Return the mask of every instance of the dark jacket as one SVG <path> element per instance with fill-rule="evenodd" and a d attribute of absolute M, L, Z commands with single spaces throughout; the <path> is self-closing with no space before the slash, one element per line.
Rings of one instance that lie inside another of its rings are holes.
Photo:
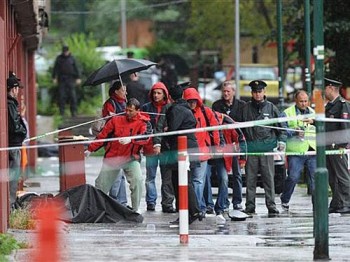
<path fill-rule="evenodd" d="M 234 98 L 232 105 L 228 106 L 223 98 L 214 102 L 212 106 L 212 109 L 215 111 L 229 115 L 234 121 L 238 121 L 239 115 L 243 106 L 244 106 L 246 102 L 245 101 Z"/>
<path fill-rule="evenodd" d="M 149 101 L 148 96 L 148 91 L 146 90 L 144 85 L 138 81 L 131 81 L 126 85 L 127 97 L 128 101 L 131 98 L 136 98 L 140 103 L 140 105 L 142 105 Z"/>
<path fill-rule="evenodd" d="M 58 80 L 62 80 L 64 78 L 71 78 L 75 79 L 79 78 L 79 72 L 76 63 L 75 58 L 71 55 L 66 56 L 62 54 L 60 54 L 56 58 L 52 74 L 52 78 L 58 78 Z"/>
<path fill-rule="evenodd" d="M 272 152 L 277 146 L 278 141 L 286 142 L 286 135 L 285 131 L 280 130 L 261 126 L 252 126 L 254 127 L 244 128 L 243 130 L 247 143 L 248 152 Z M 270 102 L 265 99 L 264 101 L 258 102 L 253 99 L 246 103 L 242 109 L 241 116 L 238 120 L 240 122 L 268 119 L 277 118 L 279 117 L 280 113 L 276 106 Z M 276 123 L 271 126 L 276 126 L 281 127 L 281 124 Z"/>
<path fill-rule="evenodd" d="M 325 129 L 327 133 L 326 136 L 326 144 L 327 148 L 332 149 L 341 148 L 345 148 L 350 141 L 350 122 L 325 122 Z M 325 114 L 327 118 L 348 119 L 350 118 L 350 107 L 349 102 L 340 96 L 339 96 L 332 102 L 328 102 L 325 108 Z M 344 130 L 348 130 L 345 133 Z"/>
<path fill-rule="evenodd" d="M 8 127 L 9 147 L 21 146 L 27 134 L 27 130 L 18 110 L 18 103 L 16 99 L 11 96 L 7 95 L 8 111 Z"/>
<path fill-rule="evenodd" d="M 166 119 L 168 126 L 168 132 L 181 130 L 192 129 L 196 128 L 196 120 L 187 102 L 183 99 L 179 99 L 174 102 L 166 112 Z M 172 136 L 167 136 L 166 139 L 170 147 L 171 152 L 173 153 L 173 157 L 170 159 L 171 163 L 169 164 L 177 164 L 177 157 L 178 145 L 177 141 L 178 135 L 174 135 Z M 189 133 L 184 136 L 187 136 L 187 147 L 189 152 L 194 152 L 198 153 L 198 145 L 197 140 L 194 133 Z M 191 162 L 191 167 L 197 166 L 198 156 L 190 156 L 189 158 Z"/>

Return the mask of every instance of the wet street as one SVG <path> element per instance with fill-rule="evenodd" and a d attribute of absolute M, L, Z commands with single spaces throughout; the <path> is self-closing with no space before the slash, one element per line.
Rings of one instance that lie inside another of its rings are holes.
<path fill-rule="evenodd" d="M 226 215 L 226 225 L 217 224 L 215 215 L 209 215 L 202 221 L 195 221 L 189 228 L 189 245 L 180 244 L 178 229 L 169 227 L 169 222 L 177 218 L 178 214 L 166 214 L 161 212 L 161 207 L 158 201 L 155 212 L 147 212 L 144 199 L 141 204 L 141 208 L 144 219 L 143 223 L 139 224 L 124 222 L 113 224 L 66 224 L 61 231 L 61 261 L 216 261 L 312 261 L 314 248 L 312 207 L 311 202 L 311 197 L 306 194 L 306 187 L 297 187 L 290 203 L 290 212 L 282 212 L 279 198 L 276 194 L 276 204 L 281 213 L 278 217 L 271 218 L 267 217 L 267 210 L 264 203 L 263 190 L 258 188 L 256 215 L 243 221 L 233 221 Z M 329 256 L 334 261 L 350 261 L 350 216 L 331 214 L 329 218 Z M 29 179 L 27 184 L 33 184 L 25 190 L 41 193 L 46 192 L 57 193 L 59 188 L 58 167 L 57 159 L 45 159 L 38 162 L 42 171 L 41 175 Z M 89 157 L 85 163 L 87 183 L 93 184 L 101 165 L 101 158 Z M 35 231 L 10 230 L 18 239 L 31 240 L 35 248 Z M 28 250 L 20 250 L 10 258 L 14 261 L 28 261 Z M 157 180 L 159 186 L 160 180 L 158 175 Z M 158 190 L 159 200 L 160 202 L 160 190 Z"/>

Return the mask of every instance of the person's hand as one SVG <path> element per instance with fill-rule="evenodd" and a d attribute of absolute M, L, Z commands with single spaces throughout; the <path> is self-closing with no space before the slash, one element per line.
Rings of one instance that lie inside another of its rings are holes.
<path fill-rule="evenodd" d="M 119 138 L 119 143 L 125 145 L 131 143 L 131 139 L 127 137 L 125 137 L 120 139 Z"/>
<path fill-rule="evenodd" d="M 286 143 L 281 141 L 279 141 L 277 145 L 277 150 L 281 152 L 285 151 L 286 147 Z"/>
<path fill-rule="evenodd" d="M 153 151 L 155 155 L 156 155 L 160 154 L 161 150 L 161 147 L 159 146 L 155 146 L 154 148 L 153 146 Z"/>
<path fill-rule="evenodd" d="M 314 120 L 309 118 L 305 118 L 307 119 L 304 119 L 301 121 L 307 124 L 313 124 L 314 122 Z"/>
<path fill-rule="evenodd" d="M 84 152 L 84 156 L 87 158 L 90 156 L 91 152 L 89 150 L 85 150 Z"/>
<path fill-rule="evenodd" d="M 53 80 L 53 84 L 55 84 L 56 86 L 57 82 L 57 78 L 54 78 Z"/>
<path fill-rule="evenodd" d="M 76 80 L 76 85 L 80 85 L 81 83 L 81 79 L 79 78 L 77 79 Z"/>
<path fill-rule="evenodd" d="M 296 128 L 297 132 L 296 130 L 297 134 L 297 136 L 302 140 L 303 140 L 305 135 L 305 131 L 301 128 Z"/>

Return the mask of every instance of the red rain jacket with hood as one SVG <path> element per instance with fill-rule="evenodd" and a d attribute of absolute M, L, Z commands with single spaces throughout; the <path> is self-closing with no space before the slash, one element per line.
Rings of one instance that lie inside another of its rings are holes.
<path fill-rule="evenodd" d="M 149 117 L 138 113 L 133 119 L 129 121 L 125 115 L 112 117 L 106 124 L 102 130 L 95 139 L 97 140 L 104 139 L 112 137 L 114 138 L 121 137 L 126 137 L 140 135 L 144 135 L 151 134 L 152 130 Z M 97 151 L 99 149 L 103 146 L 105 146 L 104 162 L 110 166 L 115 167 L 119 167 L 124 164 L 130 161 L 140 159 L 140 151 L 143 145 L 149 142 L 150 138 L 143 138 L 141 139 L 132 139 L 131 143 L 123 145 L 117 141 L 112 141 L 107 143 L 103 142 L 94 142 L 89 145 L 88 150 L 91 152 Z"/>
<path fill-rule="evenodd" d="M 215 126 L 219 125 L 219 124 L 211 108 L 204 106 L 199 94 L 197 90 L 191 87 L 184 90 L 184 99 L 188 101 L 189 100 L 197 100 L 197 104 L 196 108 L 192 111 L 196 119 L 197 123 L 196 127 L 198 128 L 207 127 L 207 121 L 202 111 L 202 106 L 205 112 L 210 126 Z M 209 132 L 196 132 L 195 135 L 197 139 L 198 143 L 199 151 L 202 153 L 209 153 L 212 151 L 210 147 L 212 146 L 216 148 L 220 145 L 220 138 L 219 131 L 212 131 L 213 144 L 212 144 Z M 209 155 L 203 155 L 199 157 L 200 161 L 205 161 L 211 158 Z"/>
<path fill-rule="evenodd" d="M 153 130 L 155 130 L 158 121 L 162 110 L 168 103 L 169 105 L 169 97 L 168 90 L 165 85 L 161 82 L 156 82 L 152 87 L 149 93 L 149 98 L 151 102 L 147 103 L 142 106 L 141 110 L 146 113 L 148 112 L 154 114 L 149 114 L 150 120 Z M 163 90 L 165 96 L 162 102 L 157 103 L 153 101 L 153 90 L 156 90 L 154 89 L 159 89 Z M 148 144 L 144 145 L 143 152 L 145 156 L 153 155 L 153 141 L 151 138 Z"/>

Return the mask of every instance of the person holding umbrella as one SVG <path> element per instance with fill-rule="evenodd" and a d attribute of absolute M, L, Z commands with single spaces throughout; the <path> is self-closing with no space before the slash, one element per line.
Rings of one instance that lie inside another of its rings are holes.
<path fill-rule="evenodd" d="M 126 107 L 126 89 L 124 85 L 119 81 L 115 81 L 112 85 L 109 90 L 109 99 L 106 100 L 103 106 L 102 113 L 102 118 L 116 114 L 120 114 L 125 111 Z M 118 176 L 114 182 L 109 193 L 109 195 L 122 205 L 127 205 L 127 200 L 125 180 L 125 176 L 123 175 Z M 106 121 L 111 120 L 108 117 Z"/>

